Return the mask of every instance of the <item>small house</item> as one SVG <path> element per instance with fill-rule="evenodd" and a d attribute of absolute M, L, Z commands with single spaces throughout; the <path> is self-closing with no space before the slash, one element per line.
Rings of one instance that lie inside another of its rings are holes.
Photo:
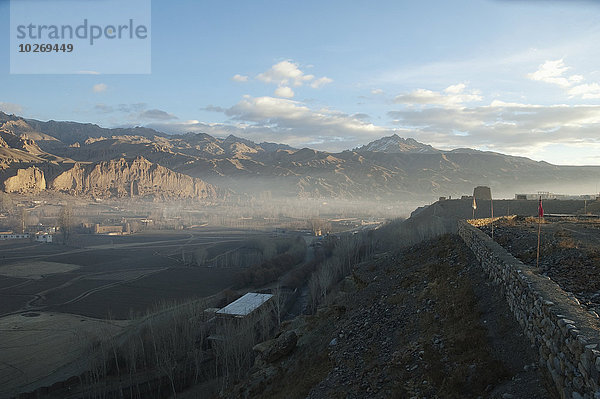
<path fill-rule="evenodd" d="M 248 293 L 216 312 L 216 316 L 222 318 L 246 318 L 264 306 L 274 295 L 269 294 L 252 293 Z"/>

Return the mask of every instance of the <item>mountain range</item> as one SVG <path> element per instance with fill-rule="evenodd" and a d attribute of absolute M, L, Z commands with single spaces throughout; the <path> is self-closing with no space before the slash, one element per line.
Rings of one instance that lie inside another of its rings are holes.
<path fill-rule="evenodd" d="M 110 129 L 91 124 L 52 121 L 44 122 L 0 113 L 0 186 L 4 191 L 17 193 L 56 192 L 104 198 L 119 197 L 187 198 L 214 200 L 230 196 L 255 196 L 268 191 L 274 197 L 359 199 L 380 200 L 430 200 L 440 196 L 470 194 L 476 185 L 490 185 L 497 195 L 511 196 L 517 191 L 529 192 L 544 191 L 568 192 L 573 190 L 592 192 L 599 179 L 600 167 L 559 166 L 526 158 L 470 149 L 440 150 L 412 139 L 395 135 L 381 138 L 358 148 L 337 153 L 331 153 L 308 148 L 296 149 L 284 144 L 255 142 L 234 136 L 219 138 L 201 133 L 171 135 L 143 127 Z"/>

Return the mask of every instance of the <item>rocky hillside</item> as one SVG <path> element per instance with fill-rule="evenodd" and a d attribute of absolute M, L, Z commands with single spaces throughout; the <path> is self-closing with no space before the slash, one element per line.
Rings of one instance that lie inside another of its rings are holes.
<path fill-rule="evenodd" d="M 205 181 L 240 195 L 256 195 L 269 190 L 274 197 L 301 197 L 405 201 L 410 200 L 429 201 L 440 196 L 458 196 L 471 193 L 474 186 L 485 185 L 493 187 L 496 196 L 513 196 L 515 192 L 555 191 L 560 192 L 582 191 L 582 187 L 595 187 L 600 167 L 565 167 L 497 153 L 465 149 L 442 151 L 410 138 L 402 138 L 396 135 L 382 138 L 357 149 L 335 153 L 322 152 L 307 148 L 295 149 L 285 145 L 272 143 L 259 143 L 233 136 L 218 138 L 205 134 L 168 135 L 148 128 L 108 129 L 95 125 L 70 122 L 43 122 L 0 114 L 0 135 L 0 163 L 5 169 L 14 162 L 43 169 L 42 164 L 97 163 L 142 157 L 152 163 L 182 174 Z M 4 136 L 9 137 L 16 143 L 9 145 Z"/>
<path fill-rule="evenodd" d="M 279 338 L 256 346 L 257 360 L 247 377 L 223 396 L 231 398 L 468 398 L 553 398 L 555 394 L 536 364 L 536 352 L 528 344 L 517 321 L 512 318 L 507 305 L 490 285 L 471 253 L 457 236 L 447 236 L 411 247 L 382 254 L 378 259 L 358 264 L 347 278 L 331 294 L 327 305 L 321 307 L 315 315 L 299 317 L 283 325 Z"/>
<path fill-rule="evenodd" d="M 49 186 L 51 190 L 63 192 L 75 195 L 91 195 L 102 198 L 113 197 L 146 197 L 150 196 L 164 199 L 177 198 L 214 199 L 218 196 L 215 187 L 200 180 L 183 174 L 177 173 L 140 157 L 130 161 L 124 159 L 114 160 L 92 164 L 85 164 L 77 163 L 70 169 L 58 175 Z"/>
<path fill-rule="evenodd" d="M 122 151 L 112 152 L 103 159 L 99 158 L 92 162 L 88 161 L 77 162 L 67 157 L 53 155 L 40 147 L 47 146 L 65 148 L 79 148 L 75 145 L 66 147 L 62 141 L 38 130 L 29 122 L 17 117 L 0 114 L 0 188 L 9 193 L 30 194 L 45 192 L 59 192 L 75 195 L 101 198 L 122 197 L 149 197 L 159 199 L 171 199 L 184 198 L 213 200 L 224 193 L 214 186 L 194 177 L 173 171 L 168 168 L 150 161 L 141 156 L 121 157 Z M 93 145 L 96 139 L 88 137 L 86 141 Z M 143 136 L 135 136 L 137 141 L 143 140 Z"/>

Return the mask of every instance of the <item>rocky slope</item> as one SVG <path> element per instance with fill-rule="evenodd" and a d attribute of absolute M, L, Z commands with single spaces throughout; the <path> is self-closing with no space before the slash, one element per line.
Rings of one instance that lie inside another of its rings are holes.
<path fill-rule="evenodd" d="M 299 317 L 284 325 L 279 339 L 254 347 L 258 355 L 254 367 L 243 380 L 223 396 L 231 398 L 411 398 L 552 398 L 556 395 L 535 363 L 536 353 L 528 344 L 517 321 L 511 317 L 509 308 L 487 280 L 471 253 L 457 236 L 445 236 L 409 248 L 380 255 L 379 259 L 359 264 L 330 297 L 329 304 L 320 308 L 316 315 Z M 296 347 L 283 346 L 288 341 Z"/>

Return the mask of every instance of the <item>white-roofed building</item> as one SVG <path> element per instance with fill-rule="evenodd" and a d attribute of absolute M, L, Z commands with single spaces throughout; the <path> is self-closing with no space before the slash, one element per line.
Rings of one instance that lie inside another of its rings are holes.
<path fill-rule="evenodd" d="M 248 293 L 216 312 L 217 316 L 226 317 L 245 318 L 261 307 L 271 299 L 274 296 L 270 294 L 252 293 Z"/>

